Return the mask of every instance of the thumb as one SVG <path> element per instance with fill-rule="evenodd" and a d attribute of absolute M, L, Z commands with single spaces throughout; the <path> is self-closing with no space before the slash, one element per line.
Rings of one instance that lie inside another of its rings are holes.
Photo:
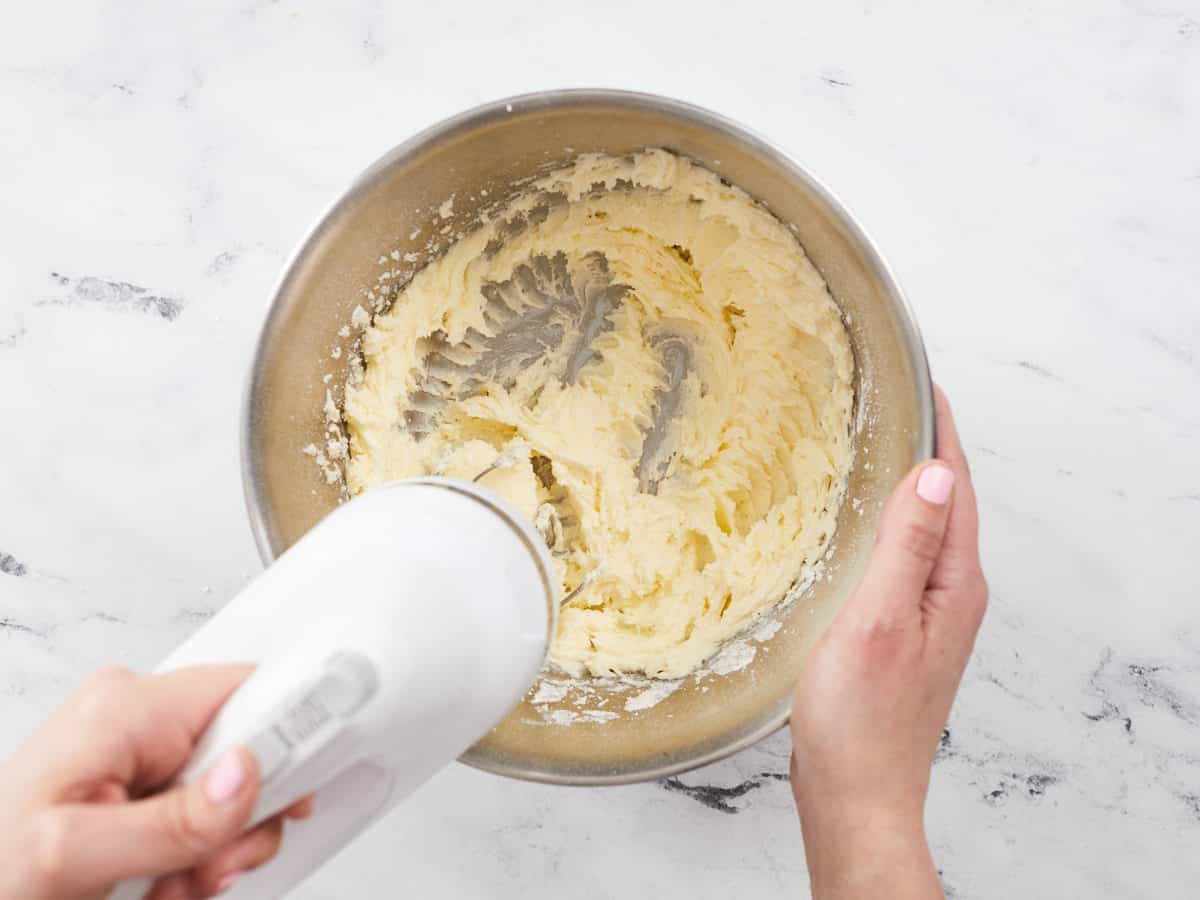
<path fill-rule="evenodd" d="M 942 462 L 935 460 L 919 465 L 907 475 L 893 492 L 882 513 L 876 540 L 866 571 L 850 603 L 855 615 L 874 620 L 892 620 L 917 612 L 931 573 L 940 555 L 945 539 L 955 478 L 952 470 Z"/>
<path fill-rule="evenodd" d="M 45 814 L 51 818 L 45 831 L 52 835 L 45 855 L 64 864 L 52 866 L 57 894 L 71 895 L 114 885 L 128 879 L 154 876 L 192 867 L 236 839 L 245 830 L 259 792 L 258 766 L 251 751 L 237 748 L 226 753 L 202 778 L 148 798 L 124 804 L 74 804 L 55 807 Z"/>

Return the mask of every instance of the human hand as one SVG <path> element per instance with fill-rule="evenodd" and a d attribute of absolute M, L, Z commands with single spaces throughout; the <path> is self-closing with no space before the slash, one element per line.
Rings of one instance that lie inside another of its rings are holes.
<path fill-rule="evenodd" d="M 923 816 L 932 762 L 987 603 L 987 588 L 978 556 L 978 507 L 948 401 L 936 388 L 937 459 L 919 465 L 899 484 L 884 509 L 868 568 L 850 600 L 812 651 L 797 688 L 790 722 L 793 740 L 792 785 L 800 815 L 814 898 L 825 900 L 856 898 L 941 898 L 943 893 L 925 840 Z"/>
<path fill-rule="evenodd" d="M 157 878 L 148 896 L 154 900 L 186 900 L 217 894 L 242 873 L 272 858 L 280 846 L 284 818 L 305 818 L 312 810 L 310 798 L 248 831 L 244 831 L 259 793 L 258 766 L 246 749 L 232 750 L 195 783 L 163 790 L 187 763 L 199 738 L 220 707 L 252 670 L 246 666 L 213 666 L 142 677 L 124 669 L 106 669 L 94 674 L 0 769 L 0 900 L 90 900 L 107 896 L 119 881 L 137 878 Z"/>

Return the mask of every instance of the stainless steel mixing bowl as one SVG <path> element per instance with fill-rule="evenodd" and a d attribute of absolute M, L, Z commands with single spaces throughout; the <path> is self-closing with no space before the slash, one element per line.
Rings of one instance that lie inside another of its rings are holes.
<path fill-rule="evenodd" d="M 904 472 L 933 451 L 933 408 L 929 373 L 919 332 L 901 291 L 875 247 L 851 216 L 812 175 L 770 143 L 727 119 L 676 101 L 643 94 L 587 90 L 532 94 L 488 104 L 434 126 L 393 149 L 355 181 L 313 228 L 284 270 L 257 346 L 244 411 L 243 459 L 245 491 L 253 530 L 263 561 L 271 562 L 339 502 L 339 491 L 318 479 L 316 468 L 300 448 L 322 438 L 326 372 L 339 397 L 347 358 L 329 359 L 339 331 L 381 272 L 380 259 L 395 251 L 430 257 L 415 229 L 471 226 L 482 196 L 493 202 L 513 193 L 519 180 L 592 150 L 619 154 L 660 146 L 692 158 L 750 193 L 793 229 L 845 314 L 857 364 L 856 455 L 848 489 L 828 562 L 828 574 L 781 615 L 782 626 L 745 670 L 690 680 L 658 705 L 602 723 L 547 724 L 526 701 L 462 758 L 471 765 L 509 776 L 573 784 L 619 783 L 662 777 L 710 762 L 751 744 L 786 723 L 791 692 L 809 648 L 838 610 L 863 571 L 883 501 Z M 436 207 L 454 194 L 453 213 L 444 223 Z M 626 695 L 614 695 L 604 709 L 621 711 Z"/>

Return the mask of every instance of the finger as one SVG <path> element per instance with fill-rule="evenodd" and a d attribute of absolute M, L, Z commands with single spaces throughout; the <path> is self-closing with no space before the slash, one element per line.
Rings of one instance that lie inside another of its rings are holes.
<path fill-rule="evenodd" d="M 34 830 L 37 845 L 31 851 L 39 854 L 46 879 L 53 883 L 53 896 L 90 893 L 124 880 L 162 874 L 192 867 L 232 842 L 242 833 L 252 812 L 259 788 L 258 768 L 252 754 L 244 748 L 228 752 L 201 779 L 147 799 L 119 805 L 65 804 L 48 810 Z"/>
<path fill-rule="evenodd" d="M 197 896 L 194 892 L 190 872 L 181 872 L 159 877 L 142 900 L 196 900 Z"/>
<path fill-rule="evenodd" d="M 151 888 L 142 900 L 203 900 L 217 895 L 230 885 L 215 891 L 202 891 L 195 882 L 191 871 L 184 871 L 163 876 L 155 880 Z M 235 880 L 231 878 L 230 883 Z"/>
<path fill-rule="evenodd" d="M 979 558 L 979 533 L 977 500 L 966 459 L 947 396 L 935 387 L 938 457 L 954 470 L 956 479 L 943 552 L 930 576 L 929 587 L 923 602 L 932 638 L 943 647 L 952 666 L 960 668 L 965 665 L 986 610 L 988 591 Z"/>
<path fill-rule="evenodd" d="M 270 819 L 242 835 L 232 844 L 194 870 L 175 873 L 159 878 L 143 900 L 192 900 L 210 897 L 225 891 L 246 872 L 267 862 L 277 854 L 282 842 L 284 813 Z"/>
<path fill-rule="evenodd" d="M 881 515 L 876 541 L 866 571 L 846 609 L 848 617 L 877 622 L 894 622 L 917 616 L 928 579 L 942 549 L 954 484 L 954 472 L 943 462 L 931 461 L 914 468 L 894 490 Z"/>
<path fill-rule="evenodd" d="M 142 676 L 123 668 L 109 667 L 94 672 L 34 738 L 30 759 L 36 770 L 36 780 L 47 799 L 77 801 L 91 798 L 72 794 L 71 785 L 115 783 L 124 787 L 131 796 L 140 796 L 172 779 L 191 756 L 197 737 L 251 669 L 241 665 L 192 668 L 157 676 Z"/>
<path fill-rule="evenodd" d="M 283 816 L 288 819 L 297 820 L 303 820 L 309 818 L 313 813 L 315 805 L 315 800 L 314 795 L 310 795 L 293 804 L 283 811 Z"/>
<path fill-rule="evenodd" d="M 149 676 L 145 680 L 146 697 L 152 707 L 170 713 L 173 719 L 186 729 L 193 741 L 199 738 L 219 709 L 252 672 L 254 667 L 248 664 L 226 664 L 189 667 Z"/>
<path fill-rule="evenodd" d="M 943 554 L 931 574 L 930 586 L 934 588 L 950 588 L 964 586 L 979 572 L 977 501 L 967 461 L 961 443 L 948 399 L 940 388 L 935 387 L 935 399 L 937 430 L 937 456 L 951 468 L 955 477 L 955 497 L 951 509 Z"/>
<path fill-rule="evenodd" d="M 93 671 L 31 738 L 25 749 L 14 762 L 13 777 L 29 786 L 33 799 L 48 804 L 62 801 L 81 802 L 93 798 L 79 791 L 79 786 L 111 783 L 124 786 L 133 772 L 134 762 L 125 737 L 137 715 L 137 690 L 142 677 L 123 667 L 109 666 Z"/>
<path fill-rule="evenodd" d="M 249 665 L 236 664 L 190 667 L 145 677 L 139 690 L 145 714 L 138 719 L 140 726 L 132 734 L 137 763 L 131 782 L 133 790 L 142 792 L 165 785 L 185 766 L 199 738 L 222 706 L 254 669 Z"/>
<path fill-rule="evenodd" d="M 195 868 L 190 876 L 194 895 L 201 897 L 208 897 L 225 890 L 244 873 L 268 861 L 278 853 L 283 839 L 284 821 L 282 816 L 275 816 L 239 837 L 235 841 Z"/>

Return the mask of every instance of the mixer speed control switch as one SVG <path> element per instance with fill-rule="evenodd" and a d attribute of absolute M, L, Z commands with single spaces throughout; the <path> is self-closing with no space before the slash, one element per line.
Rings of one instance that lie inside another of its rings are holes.
<path fill-rule="evenodd" d="M 261 779 L 264 784 L 280 771 L 294 752 L 310 753 L 341 731 L 341 725 L 369 700 L 379 685 L 373 664 L 361 654 L 343 651 L 330 658 L 318 676 L 289 700 L 273 723 L 258 733 L 246 744 L 258 761 Z"/>

